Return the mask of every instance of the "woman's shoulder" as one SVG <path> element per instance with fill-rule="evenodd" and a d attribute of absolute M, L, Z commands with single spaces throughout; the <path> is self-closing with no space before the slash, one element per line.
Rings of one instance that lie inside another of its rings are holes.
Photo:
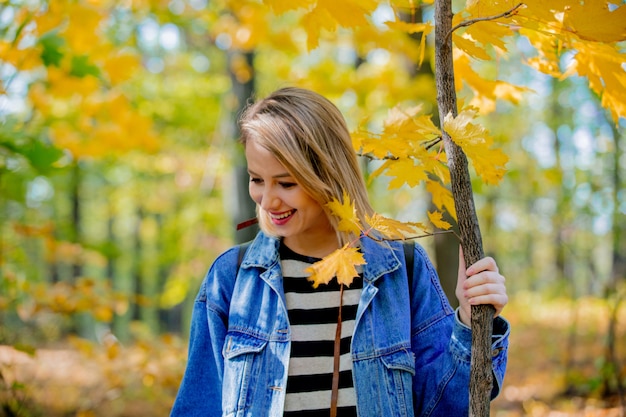
<path fill-rule="evenodd" d="M 222 251 L 214 260 L 211 266 L 211 269 L 223 269 L 224 267 L 233 266 L 237 260 L 239 251 L 239 245 L 234 245 Z"/>
<path fill-rule="evenodd" d="M 229 283 L 234 285 L 234 281 L 236 276 L 239 248 L 238 246 L 232 246 L 222 252 L 214 259 L 205 276 L 202 285 L 202 290 L 209 292 L 217 290 L 220 291 L 230 286 Z"/>
<path fill-rule="evenodd" d="M 253 240 L 247 242 L 236 244 L 232 246 L 218 255 L 213 262 L 209 270 L 208 275 L 213 276 L 218 279 L 234 279 L 239 269 L 247 267 L 251 264 L 263 263 L 264 259 L 273 257 L 277 250 L 277 246 L 272 238 L 260 232 Z"/>

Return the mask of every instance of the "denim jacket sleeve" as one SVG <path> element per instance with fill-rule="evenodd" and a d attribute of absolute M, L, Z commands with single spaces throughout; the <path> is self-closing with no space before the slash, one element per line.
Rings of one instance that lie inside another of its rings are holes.
<path fill-rule="evenodd" d="M 452 310 L 442 289 L 436 272 L 423 249 L 416 244 L 415 257 L 413 287 L 411 292 L 412 320 L 411 343 L 416 362 L 416 371 L 413 383 L 414 412 L 416 416 L 460 416 L 469 414 L 469 388 L 471 345 L 471 329 L 460 322 L 456 313 Z M 491 399 L 498 395 L 504 376 L 507 360 L 509 325 L 507 321 L 499 317 L 494 320 L 492 351 L 494 382 Z"/>
<path fill-rule="evenodd" d="M 227 330 L 229 300 L 232 295 L 236 275 L 237 249 L 231 249 L 218 257 L 205 277 L 195 301 L 191 321 L 187 366 L 170 417 L 204 417 L 221 416 L 223 364 L 222 350 Z"/>

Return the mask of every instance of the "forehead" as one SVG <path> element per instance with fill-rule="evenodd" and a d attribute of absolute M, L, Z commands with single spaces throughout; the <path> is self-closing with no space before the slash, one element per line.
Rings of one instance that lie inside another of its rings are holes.
<path fill-rule="evenodd" d="M 279 177 L 292 176 L 288 171 L 269 150 L 260 145 L 255 140 L 251 140 L 246 143 L 245 150 L 245 154 L 249 171 L 262 176 L 274 177 L 281 176 Z"/>

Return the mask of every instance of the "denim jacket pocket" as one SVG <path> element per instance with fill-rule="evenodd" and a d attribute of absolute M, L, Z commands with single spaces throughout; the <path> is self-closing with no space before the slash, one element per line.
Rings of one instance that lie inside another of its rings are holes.
<path fill-rule="evenodd" d="M 382 356 L 381 359 L 387 369 L 389 377 L 388 382 L 389 392 L 392 397 L 395 395 L 397 399 L 396 404 L 398 408 L 393 411 L 393 415 L 398 416 L 413 416 L 412 397 L 412 381 L 415 374 L 415 359 L 413 353 L 409 350 L 403 349 L 393 353 Z"/>
<path fill-rule="evenodd" d="M 222 396 L 222 408 L 225 416 L 235 416 L 244 415 L 244 411 L 249 407 L 252 402 L 253 392 L 261 370 L 261 362 L 260 357 L 268 341 L 245 333 L 235 332 L 227 332 L 222 353 L 224 358 L 224 370 Z"/>
<path fill-rule="evenodd" d="M 381 360 L 382 360 L 387 369 L 391 370 L 396 369 L 406 371 L 413 375 L 415 374 L 415 359 L 413 354 L 410 350 L 406 349 L 402 349 L 392 353 L 381 356 Z"/>
<path fill-rule="evenodd" d="M 359 403 L 359 415 L 370 417 L 385 415 L 397 417 L 413 416 L 412 391 L 412 380 L 415 373 L 415 361 L 412 352 L 407 349 L 402 349 L 362 361 L 357 365 L 361 370 L 364 366 L 370 370 L 365 372 L 368 376 L 365 383 L 357 381 L 357 394 L 360 398 Z M 371 362 L 378 362 L 378 375 L 371 373 L 374 369 Z M 377 382 L 371 383 L 377 378 Z"/>

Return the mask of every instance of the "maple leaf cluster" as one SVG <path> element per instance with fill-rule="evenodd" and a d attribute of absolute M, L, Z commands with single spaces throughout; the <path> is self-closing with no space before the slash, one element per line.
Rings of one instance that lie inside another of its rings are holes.
<path fill-rule="evenodd" d="M 364 225 L 358 218 L 355 207 L 349 196 L 344 192 L 342 201 L 334 200 L 326 204 L 332 215 L 339 219 L 337 230 L 355 235 L 355 240 L 346 244 L 321 260 L 315 263 L 305 271 L 311 274 L 308 278 L 316 289 L 321 284 L 328 284 L 335 276 L 339 284 L 350 285 L 358 274 L 357 266 L 365 264 L 365 260 L 358 247 L 359 239 L 368 238 L 379 240 L 404 240 L 433 234 L 424 224 L 415 222 L 403 222 L 383 216 L 377 212 L 370 216 L 366 216 Z M 443 229 L 448 229 L 452 226 L 441 219 L 441 213 L 429 213 L 429 217 L 434 224 Z"/>
<path fill-rule="evenodd" d="M 573 75 L 587 76 L 591 89 L 601 97 L 602 105 L 610 110 L 615 121 L 626 115 L 626 69 L 623 64 L 623 43 L 626 39 L 626 7 L 609 2 L 587 1 L 582 2 L 526 0 L 522 3 L 505 0 L 484 1 L 468 0 L 464 9 L 455 14 L 450 35 L 455 46 L 454 59 L 456 90 L 460 91 L 465 85 L 474 94 L 458 115 L 440 115 L 443 119 L 442 128 L 462 150 L 471 162 L 478 176 L 487 184 L 496 184 L 503 178 L 508 157 L 494 146 L 494 141 L 486 129 L 476 122 L 479 116 L 495 111 L 497 99 L 518 103 L 530 89 L 500 80 L 485 79 L 471 66 L 474 62 L 507 55 L 507 41 L 515 35 L 525 36 L 538 54 L 527 59 L 526 64 L 554 77 L 563 79 Z M 382 161 L 373 178 L 383 174 L 391 178 L 389 188 L 425 184 L 438 210 L 428 214 L 432 224 L 443 229 L 450 227 L 442 221 L 442 210 L 457 218 L 451 193 L 447 186 L 449 179 L 441 132 L 433 123 L 430 115 L 424 114 L 419 106 L 406 109 L 397 107 L 390 110 L 381 133 L 375 134 L 361 127 L 353 134 L 353 147 L 363 155 Z M 263 0 L 277 13 L 298 9 L 306 10 L 302 19 L 307 36 L 307 48 L 316 49 L 322 31 L 334 32 L 338 27 L 353 29 L 368 26 L 368 21 L 379 2 L 371 0 L 308 0 L 304 2 L 291 2 L 284 0 Z M 317 284 L 332 279 L 332 273 L 353 274 L 354 270 L 340 271 L 340 262 L 361 262 L 350 247 L 344 247 L 331 256 L 332 260 L 323 268 L 313 268 L 313 281 Z M 426 37 L 434 30 L 432 24 L 425 22 L 406 22 L 396 16 L 395 21 L 384 22 L 388 30 L 420 35 L 419 65 L 424 59 Z M 344 202 L 333 202 L 328 206 L 339 219 L 339 230 L 368 235 L 354 214 L 354 209 L 344 196 Z M 387 238 L 396 238 L 407 231 L 389 219 L 371 218 L 369 226 Z M 413 13 L 422 2 L 390 1 L 394 13 L 401 9 Z M 564 72 L 560 68 L 563 54 L 574 51 Z M 342 275 L 340 282 L 346 282 L 346 275 Z M 370 120 L 365 120 L 361 126 L 367 126 Z"/>

